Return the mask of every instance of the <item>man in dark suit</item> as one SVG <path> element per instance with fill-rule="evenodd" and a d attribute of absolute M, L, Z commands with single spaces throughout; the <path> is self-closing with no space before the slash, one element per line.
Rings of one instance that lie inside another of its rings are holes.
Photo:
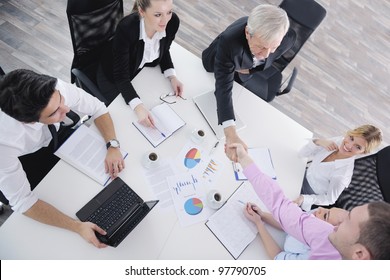
<path fill-rule="evenodd" d="M 272 5 L 265 4 L 257 6 L 253 9 L 249 17 L 244 17 L 239 19 L 226 28 L 210 45 L 202 54 L 202 60 L 204 68 L 209 72 L 214 72 L 215 78 L 215 93 L 217 104 L 217 109 L 219 124 L 223 125 L 224 131 L 226 138 L 226 144 L 237 143 L 241 143 L 247 149 L 246 145 L 237 135 L 234 122 L 235 118 L 233 107 L 232 96 L 233 81 L 236 81 L 256 94 L 262 90 L 262 79 L 258 73 L 270 67 L 275 60 L 292 47 L 295 39 L 295 33 L 287 32 L 289 28 L 289 20 L 286 12 L 282 9 Z M 232 153 L 226 153 L 231 160 L 236 161 L 236 156 Z"/>

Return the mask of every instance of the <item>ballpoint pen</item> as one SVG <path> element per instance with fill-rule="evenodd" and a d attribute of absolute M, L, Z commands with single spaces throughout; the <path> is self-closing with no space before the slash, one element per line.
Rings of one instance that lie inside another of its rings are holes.
<path fill-rule="evenodd" d="M 209 154 L 209 155 L 213 154 L 213 153 L 216 149 L 219 144 L 219 141 L 217 141 L 211 150 Z"/>
<path fill-rule="evenodd" d="M 259 211 L 255 210 L 255 205 L 251 205 L 251 209 L 256 213 L 258 214 L 258 212 Z M 248 204 L 246 203 L 241 200 L 237 200 L 238 202 L 246 206 Z"/>
<path fill-rule="evenodd" d="M 232 162 L 234 171 L 236 172 L 240 172 L 240 169 L 238 164 L 234 162 Z"/>
<path fill-rule="evenodd" d="M 161 131 L 155 126 L 155 129 L 160 132 L 161 135 L 165 138 L 166 138 L 165 134 Z"/>

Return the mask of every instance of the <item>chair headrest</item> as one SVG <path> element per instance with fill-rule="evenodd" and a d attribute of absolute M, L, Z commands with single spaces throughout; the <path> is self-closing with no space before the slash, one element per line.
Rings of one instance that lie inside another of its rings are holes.
<path fill-rule="evenodd" d="M 313 30 L 315 30 L 322 21 L 326 15 L 326 10 L 319 4 L 313 0 L 298 0 L 300 1 L 292 0 L 284 0 L 279 6 L 286 11 L 289 17 L 293 19 L 297 22 Z"/>

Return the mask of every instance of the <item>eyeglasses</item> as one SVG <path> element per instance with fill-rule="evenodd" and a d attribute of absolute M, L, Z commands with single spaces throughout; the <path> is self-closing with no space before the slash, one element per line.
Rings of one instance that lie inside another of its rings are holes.
<path fill-rule="evenodd" d="M 177 102 L 177 100 L 176 102 L 177 97 L 181 98 L 182 100 L 186 100 L 187 99 L 183 97 L 178 95 L 178 96 L 176 96 L 174 92 L 169 92 L 169 93 L 161 95 L 160 98 L 160 100 L 164 102 L 169 104 L 173 104 Z"/>

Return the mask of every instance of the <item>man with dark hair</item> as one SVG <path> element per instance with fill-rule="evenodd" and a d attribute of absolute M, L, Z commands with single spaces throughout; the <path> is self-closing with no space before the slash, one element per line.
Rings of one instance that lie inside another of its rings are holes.
<path fill-rule="evenodd" d="M 73 219 L 61 212 L 51 205 L 39 199 L 31 190 L 39 181 L 30 183 L 21 159 L 25 156 L 45 151 L 45 154 L 53 155 L 53 150 L 46 152 L 52 139 L 52 134 L 50 126 L 58 130 L 61 122 L 65 119 L 67 114 L 71 109 L 83 115 L 91 116 L 100 132 L 107 143 L 107 154 L 105 160 L 106 170 L 114 179 L 124 167 L 123 157 L 119 149 L 119 143 L 116 139 L 114 125 L 106 107 L 103 103 L 81 89 L 58 79 L 45 75 L 38 74 L 29 70 L 19 69 L 9 73 L 0 80 L 0 177 L 0 190 L 7 199 L 13 210 L 43 223 L 67 229 L 78 233 L 87 241 L 99 248 L 107 247 L 95 237 L 95 231 L 105 235 L 104 230 L 89 222 L 81 222 Z M 40 166 L 36 165 L 34 172 L 39 173 Z"/>

